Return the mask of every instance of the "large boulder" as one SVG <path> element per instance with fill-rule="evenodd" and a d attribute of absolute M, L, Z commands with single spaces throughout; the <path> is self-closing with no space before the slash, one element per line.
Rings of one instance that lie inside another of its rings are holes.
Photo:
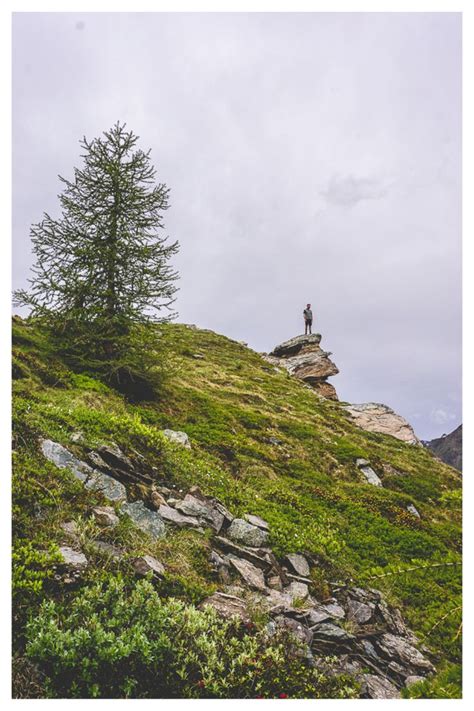
<path fill-rule="evenodd" d="M 411 426 L 402 416 L 395 413 L 392 409 L 385 405 L 380 403 L 365 403 L 361 404 L 351 404 L 343 406 L 357 425 L 363 429 L 372 432 L 387 434 L 410 444 L 420 444 L 420 442 Z"/>
<path fill-rule="evenodd" d="M 322 350 L 320 346 L 321 334 L 310 334 L 295 337 L 275 347 L 269 355 L 264 355 L 266 360 L 276 366 L 285 368 L 289 374 L 300 379 L 318 392 L 322 397 L 337 400 L 337 394 L 333 386 L 327 382 L 327 378 L 338 373 L 338 368 L 330 358 L 331 354 Z"/>

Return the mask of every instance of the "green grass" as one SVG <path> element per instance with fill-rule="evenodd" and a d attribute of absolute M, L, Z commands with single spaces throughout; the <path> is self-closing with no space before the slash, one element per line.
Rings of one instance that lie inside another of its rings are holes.
<path fill-rule="evenodd" d="M 158 481 L 184 489 L 197 483 L 206 494 L 217 496 L 236 514 L 254 513 L 270 523 L 271 543 L 277 555 L 299 551 L 313 555 L 318 562 L 318 587 L 323 590 L 328 580 L 348 581 L 379 588 L 402 609 L 414 630 L 432 648 L 440 662 L 460 664 L 459 612 L 461 543 L 461 478 L 458 472 L 435 459 L 428 451 L 384 435 L 366 432 L 354 426 L 338 402 L 322 400 L 285 372 L 276 372 L 256 353 L 220 335 L 175 324 L 163 327 L 163 346 L 173 356 L 169 375 L 155 401 L 132 405 L 92 373 L 74 373 L 54 354 L 46 338 L 31 323 L 14 321 L 14 466 L 13 495 L 14 531 L 20 546 L 26 538 L 38 550 L 61 540 L 60 522 L 74 518 L 83 520 L 100 497 L 82 489 L 72 476 L 46 462 L 39 452 L 38 440 L 41 435 L 62 443 L 81 457 L 85 449 L 114 441 L 134 459 L 140 453 Z M 170 570 L 160 592 L 196 603 L 214 589 L 217 581 L 206 562 L 210 535 L 178 532 L 158 544 L 122 524 L 112 537 L 132 555 L 145 551 L 161 557 Z M 21 588 L 21 609 L 34 614 L 42 595 L 68 595 L 46 584 L 29 597 Z M 383 489 L 366 484 L 355 464 L 357 457 L 365 457 L 383 480 Z M 163 427 L 186 431 L 192 442 L 191 452 L 168 443 L 159 432 Z M 406 574 L 413 561 L 456 563 L 447 567 L 420 567 Z M 90 578 L 104 576 L 103 561 L 98 560 Z M 410 502 L 422 513 L 418 520 L 405 510 Z M 384 569 L 394 568 L 397 574 L 373 579 Z M 81 431 L 81 443 L 71 443 L 71 434 Z M 205 356 L 195 360 L 195 352 Z"/>

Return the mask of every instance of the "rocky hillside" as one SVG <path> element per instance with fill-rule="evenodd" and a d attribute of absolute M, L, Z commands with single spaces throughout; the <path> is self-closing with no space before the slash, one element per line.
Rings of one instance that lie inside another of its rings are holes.
<path fill-rule="evenodd" d="M 439 438 L 434 439 L 430 441 L 422 442 L 427 447 L 442 461 L 460 471 L 462 471 L 462 424 L 453 431 Z"/>
<path fill-rule="evenodd" d="M 171 324 L 163 329 L 163 352 L 168 372 L 157 400 L 132 404 L 89 372 L 72 372 L 52 351 L 47 339 L 31 323 L 14 320 L 14 476 L 13 480 L 14 548 L 14 697 L 340 698 L 455 697 L 460 695 L 461 510 L 459 473 L 436 459 L 424 448 L 358 426 L 343 405 L 243 345 L 209 331 Z"/>

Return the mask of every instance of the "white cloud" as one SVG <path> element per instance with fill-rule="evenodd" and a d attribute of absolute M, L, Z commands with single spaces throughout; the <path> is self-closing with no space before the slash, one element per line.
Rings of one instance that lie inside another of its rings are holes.
<path fill-rule="evenodd" d="M 374 200 L 382 198 L 387 195 L 388 187 L 383 184 L 383 182 L 375 178 L 367 177 L 359 177 L 352 175 L 347 175 L 342 177 L 334 176 L 330 181 L 326 190 L 321 193 L 328 202 L 338 205 L 345 206 L 352 206 L 363 200 Z"/>
<path fill-rule="evenodd" d="M 431 420 L 435 423 L 439 425 L 444 424 L 453 420 L 457 417 L 454 413 L 448 412 L 441 408 L 438 408 L 431 411 L 430 416 Z"/>

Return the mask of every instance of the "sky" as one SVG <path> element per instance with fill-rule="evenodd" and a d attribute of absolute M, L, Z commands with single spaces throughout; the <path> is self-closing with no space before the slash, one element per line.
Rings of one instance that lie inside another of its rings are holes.
<path fill-rule="evenodd" d="M 79 140 L 98 136 L 118 120 L 139 135 L 142 149 L 150 148 L 158 179 L 170 188 L 170 208 L 165 215 L 166 233 L 181 246 L 173 262 L 180 275 L 176 308 L 179 322 L 193 323 L 245 342 L 256 351 L 271 351 L 275 345 L 304 331 L 302 309 L 310 301 L 314 315 L 313 330 L 322 333 L 322 347 L 330 352 L 341 373 L 331 379 L 342 401 L 385 403 L 408 419 L 423 440 L 452 431 L 461 421 L 462 292 L 461 285 L 461 14 L 453 13 L 156 13 L 14 13 L 13 27 L 13 287 L 26 287 L 32 260 L 29 228 L 47 212 L 59 218 L 60 175 L 68 178 L 81 163 Z"/>

